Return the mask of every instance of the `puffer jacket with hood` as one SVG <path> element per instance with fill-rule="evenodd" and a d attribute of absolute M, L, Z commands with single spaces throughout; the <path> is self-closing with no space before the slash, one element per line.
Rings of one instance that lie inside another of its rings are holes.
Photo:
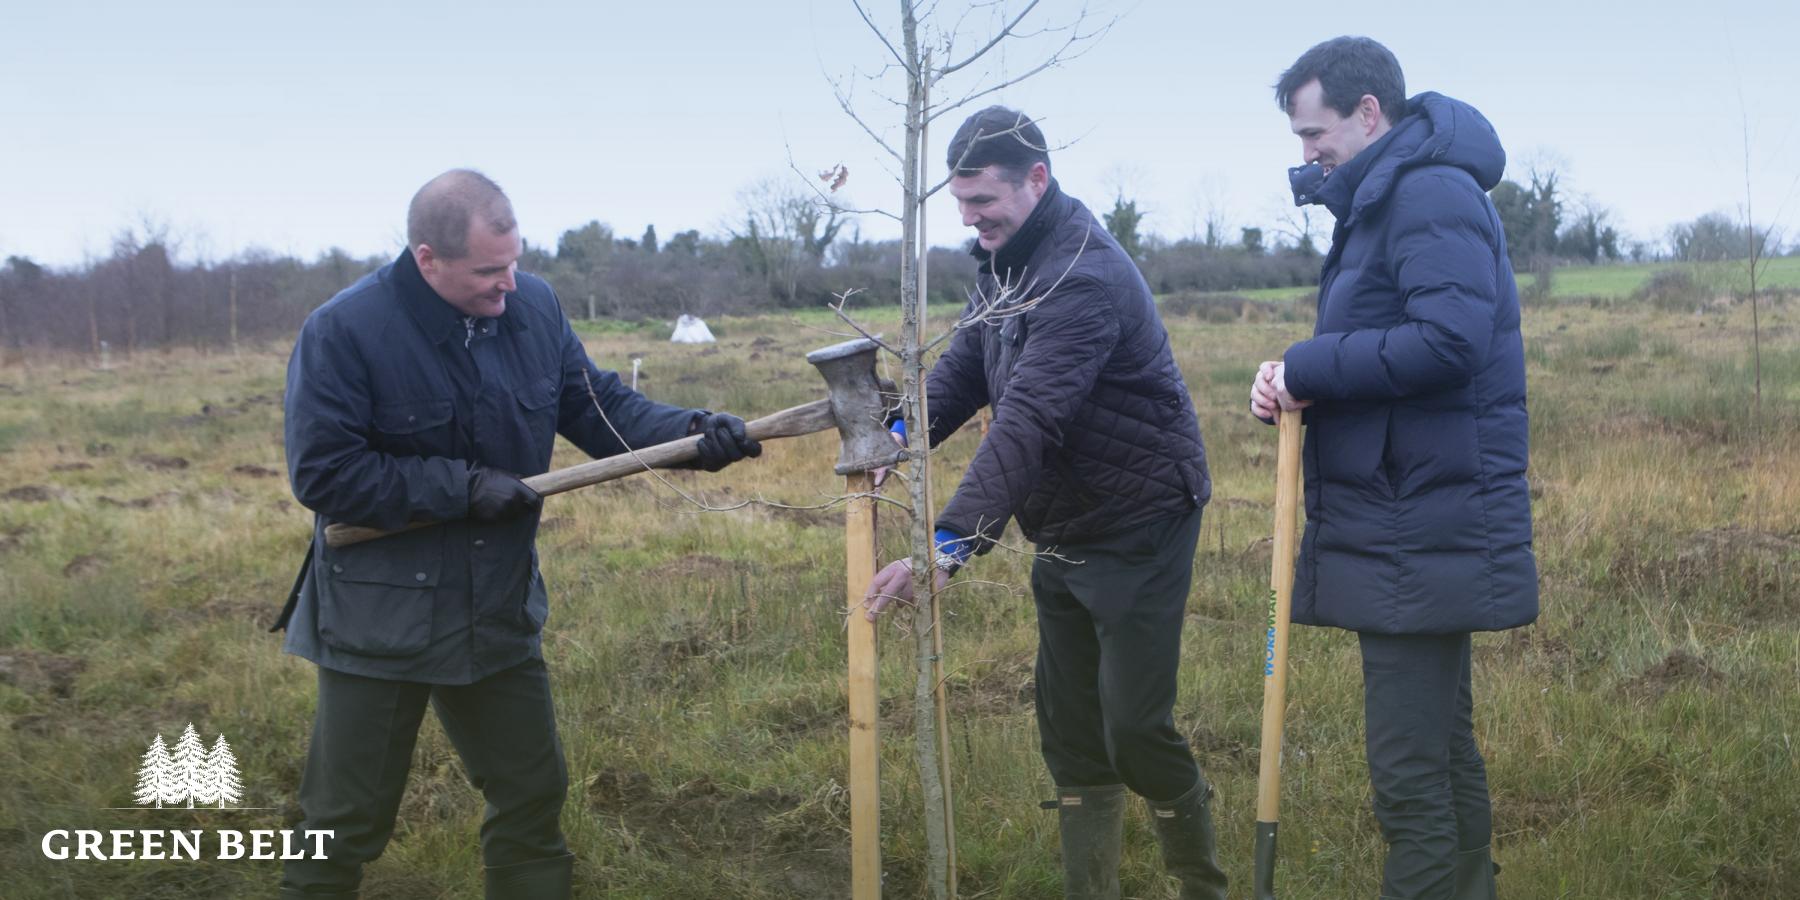
<path fill-rule="evenodd" d="M 1375 143 L 1319 181 L 1317 166 L 1294 170 L 1296 201 L 1326 205 L 1338 221 L 1321 277 L 1315 335 L 1285 351 L 1286 386 L 1294 397 L 1310 401 L 1305 452 L 1307 522 L 1296 575 L 1293 621 L 1385 634 L 1436 634 L 1512 628 L 1532 622 L 1539 609 L 1527 474 L 1528 432 L 1520 308 L 1501 223 L 1485 192 L 1499 182 L 1506 157 L 1492 125 L 1470 105 L 1429 92 L 1408 101 L 1408 114 Z"/>

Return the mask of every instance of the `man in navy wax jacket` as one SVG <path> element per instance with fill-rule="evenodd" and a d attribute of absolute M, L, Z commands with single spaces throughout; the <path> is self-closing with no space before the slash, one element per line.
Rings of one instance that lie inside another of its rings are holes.
<path fill-rule="evenodd" d="M 277 628 L 287 627 L 285 649 L 318 664 L 319 702 L 299 795 L 306 829 L 332 830 L 324 859 L 290 860 L 283 870 L 281 897 L 355 897 L 363 864 L 380 855 L 393 830 L 417 732 L 428 700 L 487 803 L 481 839 L 488 898 L 555 900 L 569 896 L 572 861 L 558 823 L 568 779 L 539 640 L 549 607 L 535 548 L 540 497 L 519 479 L 547 471 L 558 432 L 597 458 L 702 432 L 700 467 L 713 471 L 760 450 L 736 416 L 654 403 L 592 365 L 547 283 L 516 268 L 523 247 L 510 202 L 497 185 L 477 172 L 453 169 L 425 184 L 410 202 L 407 249 L 392 263 L 356 282 L 307 317 L 290 360 L 285 399 L 285 439 L 291 484 L 300 503 L 317 513 L 312 551 Z M 323 542 L 324 528 L 333 521 L 393 530 L 417 521 L 441 524 L 337 549 Z"/>
<path fill-rule="evenodd" d="M 1500 181 L 1505 155 L 1492 126 L 1471 106 L 1431 92 L 1406 100 L 1401 67 L 1387 48 L 1368 38 L 1341 37 L 1312 48 L 1281 76 L 1275 94 L 1304 150 L 1305 165 L 1290 171 L 1297 204 L 1324 204 L 1337 221 L 1322 273 L 1315 335 L 1261 366 L 1252 386 L 1251 410 L 1262 419 L 1305 409 L 1306 527 L 1296 574 L 1293 621 L 1357 631 L 1363 660 L 1367 753 L 1378 821 L 1387 844 L 1382 897 L 1475 900 L 1494 897 L 1489 793 L 1472 723 L 1470 632 L 1518 627 L 1536 619 L 1538 598 L 1526 470 L 1528 429 L 1519 303 L 1500 221 L 1485 192 Z"/>

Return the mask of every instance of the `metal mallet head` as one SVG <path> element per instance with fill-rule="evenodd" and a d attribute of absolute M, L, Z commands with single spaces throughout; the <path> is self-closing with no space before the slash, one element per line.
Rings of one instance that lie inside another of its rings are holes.
<path fill-rule="evenodd" d="M 835 470 L 839 475 L 848 475 L 895 464 L 903 452 L 889 435 L 886 425 L 887 406 L 875 368 L 877 341 L 860 338 L 812 351 L 806 359 L 818 368 L 828 384 L 828 393 L 832 414 L 840 433 L 841 451 Z"/>

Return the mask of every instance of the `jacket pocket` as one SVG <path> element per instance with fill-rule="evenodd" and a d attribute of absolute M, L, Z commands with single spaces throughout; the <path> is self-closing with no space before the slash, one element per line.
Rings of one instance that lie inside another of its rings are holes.
<path fill-rule="evenodd" d="M 1388 472 L 1387 451 L 1392 408 L 1385 403 L 1338 411 L 1328 416 L 1320 416 L 1313 424 L 1313 435 L 1319 475 L 1324 481 L 1356 488 L 1383 498 L 1392 498 L 1394 494 Z"/>
<path fill-rule="evenodd" d="M 381 449 L 396 456 L 439 456 L 449 454 L 451 444 L 449 432 L 454 409 L 448 398 L 377 403 L 374 409 L 373 422 Z"/>
<path fill-rule="evenodd" d="M 1431 409 L 1403 403 L 1393 409 L 1385 458 L 1386 468 L 1397 495 L 1411 497 L 1445 486 L 1480 480 L 1481 458 L 1475 414 L 1469 409 Z"/>
<path fill-rule="evenodd" d="M 547 376 L 532 381 L 515 391 L 515 396 L 520 406 L 527 410 L 534 411 L 544 410 L 558 399 L 559 392 L 555 383 Z"/>
<path fill-rule="evenodd" d="M 319 595 L 318 631 L 323 642 L 335 648 L 364 656 L 391 657 L 411 655 L 427 647 L 431 637 L 440 572 L 442 535 L 432 531 L 389 537 L 382 542 L 337 550 L 322 562 L 326 584 Z"/>

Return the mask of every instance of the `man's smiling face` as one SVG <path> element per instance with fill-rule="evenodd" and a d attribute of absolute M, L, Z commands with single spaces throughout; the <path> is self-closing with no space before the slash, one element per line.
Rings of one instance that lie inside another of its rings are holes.
<path fill-rule="evenodd" d="M 1015 184 L 1007 177 L 1009 173 L 1000 166 L 990 165 L 973 175 L 956 175 L 950 180 L 949 189 L 956 200 L 963 224 L 976 229 L 978 246 L 990 253 L 996 252 L 1014 236 L 1035 208 L 1048 186 L 1048 169 L 1041 163 L 1034 163 Z"/>
<path fill-rule="evenodd" d="M 1342 115 L 1325 103 L 1322 85 L 1316 78 L 1293 93 L 1289 111 L 1291 131 L 1302 140 L 1304 162 L 1321 164 L 1327 176 L 1335 168 L 1348 162 L 1386 132 L 1389 126 L 1373 96 L 1365 95 L 1348 117 Z"/>

